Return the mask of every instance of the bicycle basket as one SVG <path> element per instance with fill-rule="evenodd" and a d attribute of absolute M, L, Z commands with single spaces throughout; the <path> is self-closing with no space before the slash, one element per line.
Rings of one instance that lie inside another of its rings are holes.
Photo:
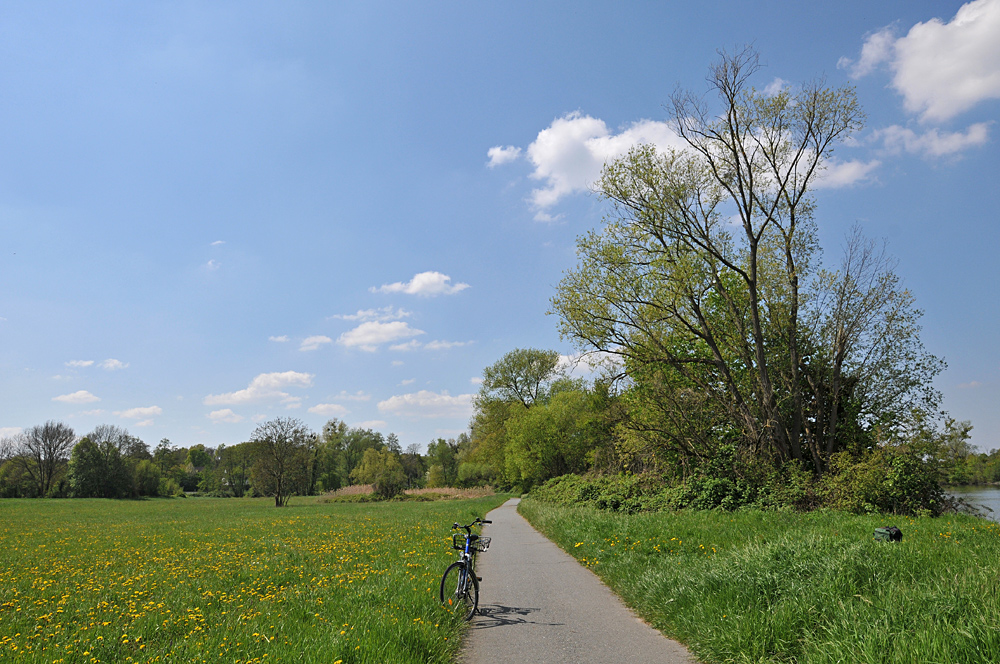
<path fill-rule="evenodd" d="M 478 551 L 483 552 L 487 550 L 489 546 L 491 539 L 490 537 L 482 537 L 482 535 L 479 539 L 471 543 L 471 547 L 476 549 Z"/>

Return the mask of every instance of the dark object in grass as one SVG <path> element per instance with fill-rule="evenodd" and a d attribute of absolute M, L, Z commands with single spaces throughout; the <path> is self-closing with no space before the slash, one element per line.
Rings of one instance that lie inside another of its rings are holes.
<path fill-rule="evenodd" d="M 900 542 L 902 539 L 902 533 L 897 527 L 892 526 L 874 529 L 874 539 L 880 541 L 885 541 Z"/>

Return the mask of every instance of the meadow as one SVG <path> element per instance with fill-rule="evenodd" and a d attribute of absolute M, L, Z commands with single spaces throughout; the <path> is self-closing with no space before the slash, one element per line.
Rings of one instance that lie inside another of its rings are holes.
<path fill-rule="evenodd" d="M 48 664 L 114 662 L 225 662 L 233 664 L 280 662 L 451 662 L 464 624 L 445 613 L 436 600 L 440 576 L 454 556 L 449 547 L 450 524 L 482 515 L 505 500 L 504 495 L 468 500 L 358 504 L 323 503 L 314 498 L 294 498 L 289 506 L 277 510 L 270 499 L 40 500 L 0 500 L 0 661 Z"/>
<path fill-rule="evenodd" d="M 595 573 L 647 622 L 686 645 L 703 662 L 890 663 L 947 662 L 979 663 L 1000 661 L 1000 524 L 964 515 L 912 518 L 881 515 L 859 516 L 839 512 L 683 511 L 626 515 L 582 507 L 563 507 L 526 498 L 518 509 L 534 526 Z M 902 543 L 874 542 L 874 528 L 896 524 L 903 532 Z"/>

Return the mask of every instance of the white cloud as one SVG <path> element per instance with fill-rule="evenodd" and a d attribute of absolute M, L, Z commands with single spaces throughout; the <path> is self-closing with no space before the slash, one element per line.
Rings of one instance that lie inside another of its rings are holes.
<path fill-rule="evenodd" d="M 391 362 L 391 366 L 395 367 L 402 366 L 406 363 L 400 360 L 394 360 Z"/>
<path fill-rule="evenodd" d="M 423 347 L 427 350 L 444 350 L 452 348 L 465 346 L 470 344 L 473 342 L 460 342 L 450 341 L 437 340 L 426 343 Z"/>
<path fill-rule="evenodd" d="M 100 400 L 100 398 L 85 390 L 80 390 L 71 394 L 61 395 L 53 398 L 52 400 L 66 403 L 79 404 L 95 402 Z"/>
<path fill-rule="evenodd" d="M 381 308 L 373 309 L 359 310 L 356 314 L 338 315 L 334 315 L 329 318 L 363 322 L 372 321 L 386 322 L 390 321 L 399 320 L 410 316 L 412 312 L 399 308 L 397 309 L 391 306 L 387 306 Z"/>
<path fill-rule="evenodd" d="M 947 23 L 938 18 L 914 25 L 905 36 L 895 39 L 892 28 L 886 28 L 868 37 L 862 49 L 861 58 L 851 68 L 852 75 L 859 77 L 868 74 L 880 63 L 888 61 L 893 72 L 892 87 L 903 96 L 905 108 L 910 112 L 920 114 L 922 121 L 940 121 L 947 120 L 985 100 L 1000 98 L 1000 0 L 975 0 L 960 7 L 955 16 Z M 851 66 L 852 62 L 842 57 L 840 66 Z"/>
<path fill-rule="evenodd" d="M 263 373 L 255 377 L 246 388 L 235 392 L 206 396 L 202 402 L 206 405 L 237 405 L 245 403 L 269 400 L 281 400 L 284 404 L 296 401 L 299 397 L 293 397 L 282 390 L 291 387 L 311 387 L 314 375 L 292 371 L 285 372 Z"/>
<path fill-rule="evenodd" d="M 895 125 L 873 132 L 873 140 L 882 140 L 887 151 L 894 154 L 904 151 L 908 153 L 932 157 L 939 157 L 958 153 L 968 148 L 982 146 L 988 141 L 989 122 L 972 124 L 965 132 L 939 132 L 935 127 L 919 135 L 911 129 Z"/>
<path fill-rule="evenodd" d="M 404 379 L 398 384 L 401 386 L 405 386 L 411 384 L 415 382 L 415 379 Z"/>
<path fill-rule="evenodd" d="M 320 335 L 308 337 L 302 341 L 299 350 L 302 351 L 311 351 L 316 350 L 323 345 L 332 343 L 334 341 L 329 337 Z"/>
<path fill-rule="evenodd" d="M 482 377 L 473 377 L 471 378 L 470 379 L 470 383 L 474 385 L 482 385 L 484 381 Z"/>
<path fill-rule="evenodd" d="M 24 430 L 20 427 L 0 427 L 0 438 L 6 438 L 13 437 L 21 433 Z"/>
<path fill-rule="evenodd" d="M 218 240 L 211 243 L 210 242 L 210 246 L 219 246 L 225 244 L 225 241 L 221 240 Z"/>
<path fill-rule="evenodd" d="M 342 415 L 350 412 L 344 406 L 333 403 L 323 403 L 308 408 L 308 412 L 325 416 Z"/>
<path fill-rule="evenodd" d="M 101 362 L 99 365 L 102 369 L 109 371 L 120 370 L 128 367 L 130 365 L 128 363 L 124 363 L 116 359 L 110 358 Z"/>
<path fill-rule="evenodd" d="M 511 162 L 517 159 L 521 153 L 521 148 L 513 146 L 494 146 L 487 151 L 489 161 L 486 165 L 491 168 Z"/>
<path fill-rule="evenodd" d="M 94 360 L 73 360 L 65 363 L 66 367 L 81 368 L 88 367 L 94 364 Z"/>
<path fill-rule="evenodd" d="M 379 429 L 383 428 L 387 426 L 387 422 L 382 420 L 369 420 L 365 421 L 359 422 L 354 425 L 355 428 L 366 429 Z"/>
<path fill-rule="evenodd" d="M 152 416 L 162 414 L 162 408 L 155 406 L 151 406 L 149 407 L 139 407 L 121 411 L 115 411 L 114 414 L 120 417 L 128 419 L 141 419 L 148 418 Z"/>
<path fill-rule="evenodd" d="M 386 322 L 370 321 L 364 323 L 353 329 L 340 335 L 337 342 L 348 347 L 358 347 L 364 351 L 374 352 L 379 345 L 424 334 L 422 330 L 411 328 L 408 323 L 400 321 Z"/>
<path fill-rule="evenodd" d="M 354 393 L 349 393 L 346 391 L 342 391 L 337 395 L 333 397 L 335 399 L 339 401 L 368 401 L 371 399 L 371 395 L 360 390 Z"/>
<path fill-rule="evenodd" d="M 531 203 L 540 210 L 550 208 L 567 195 L 584 191 L 598 178 L 605 163 L 623 155 L 633 146 L 646 143 L 653 144 L 659 149 L 682 148 L 683 142 L 666 123 L 639 119 L 617 134 L 612 134 L 603 120 L 575 112 L 553 120 L 550 126 L 540 132 L 533 143 L 527 149 L 527 154 L 535 169 L 531 177 L 545 182 L 544 188 L 532 190 Z"/>
<path fill-rule="evenodd" d="M 393 396 L 377 404 L 379 411 L 392 413 L 401 416 L 419 418 L 467 418 L 472 416 L 472 402 L 474 395 L 466 394 L 452 396 L 446 391 L 437 393 L 426 390 L 421 390 L 414 393 Z"/>
<path fill-rule="evenodd" d="M 831 158 L 824 163 L 823 168 L 813 182 L 813 189 L 830 189 L 850 186 L 870 179 L 873 171 L 882 164 L 878 159 L 867 162 L 852 160 L 842 162 Z"/>
<path fill-rule="evenodd" d="M 147 419 L 136 423 L 135 426 L 140 427 L 145 427 L 150 426 L 154 424 L 154 421 L 151 419 Z"/>
<path fill-rule="evenodd" d="M 377 288 L 371 287 L 370 292 L 395 293 L 402 293 L 427 297 L 432 297 L 440 295 L 450 295 L 455 294 L 469 287 L 469 285 L 464 283 L 450 284 L 451 277 L 436 271 L 428 271 L 416 274 L 408 283 L 398 282 L 390 284 L 385 284 Z"/>
<path fill-rule="evenodd" d="M 421 345 L 418 341 L 414 340 L 409 341 L 404 343 L 392 345 L 388 348 L 392 351 L 402 352 L 406 352 L 415 350 L 419 349 Z"/>
<path fill-rule="evenodd" d="M 269 336 L 269 341 L 280 343 L 286 343 L 291 339 L 286 335 L 282 335 L 280 336 Z"/>
<path fill-rule="evenodd" d="M 256 422 L 254 423 L 263 421 L 267 419 L 267 416 L 264 414 L 256 414 L 251 417 L 251 421 Z"/>
<path fill-rule="evenodd" d="M 207 417 L 214 422 L 237 423 L 243 420 L 243 417 L 233 411 L 232 409 L 227 408 L 210 412 Z"/>
<path fill-rule="evenodd" d="M 783 89 L 789 85 L 789 82 L 777 76 L 772 82 L 765 87 L 763 91 L 766 96 L 772 97 L 777 95 L 782 92 Z"/>
<path fill-rule="evenodd" d="M 219 269 L 220 265 L 216 260 L 212 259 L 207 262 L 205 266 L 208 270 L 213 271 Z"/>
<path fill-rule="evenodd" d="M 888 26 L 867 36 L 862 48 L 861 54 L 857 62 L 845 57 L 840 58 L 837 64 L 838 68 L 849 69 L 850 76 L 856 78 L 864 77 L 876 69 L 876 67 L 891 58 L 895 39 L 895 32 L 893 26 Z"/>
<path fill-rule="evenodd" d="M 102 409 L 91 409 L 93 410 L 82 411 L 76 414 L 78 415 L 89 416 L 95 416 L 102 415 L 106 412 Z"/>

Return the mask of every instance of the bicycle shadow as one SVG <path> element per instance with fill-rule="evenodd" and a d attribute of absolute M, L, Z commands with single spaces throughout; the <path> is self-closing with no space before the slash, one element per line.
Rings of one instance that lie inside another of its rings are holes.
<path fill-rule="evenodd" d="M 471 625 L 472 630 L 488 629 L 498 627 L 520 625 L 561 626 L 564 623 L 541 622 L 532 620 L 528 617 L 541 609 L 535 608 L 513 607 L 494 604 L 479 607 L 476 616 Z"/>

